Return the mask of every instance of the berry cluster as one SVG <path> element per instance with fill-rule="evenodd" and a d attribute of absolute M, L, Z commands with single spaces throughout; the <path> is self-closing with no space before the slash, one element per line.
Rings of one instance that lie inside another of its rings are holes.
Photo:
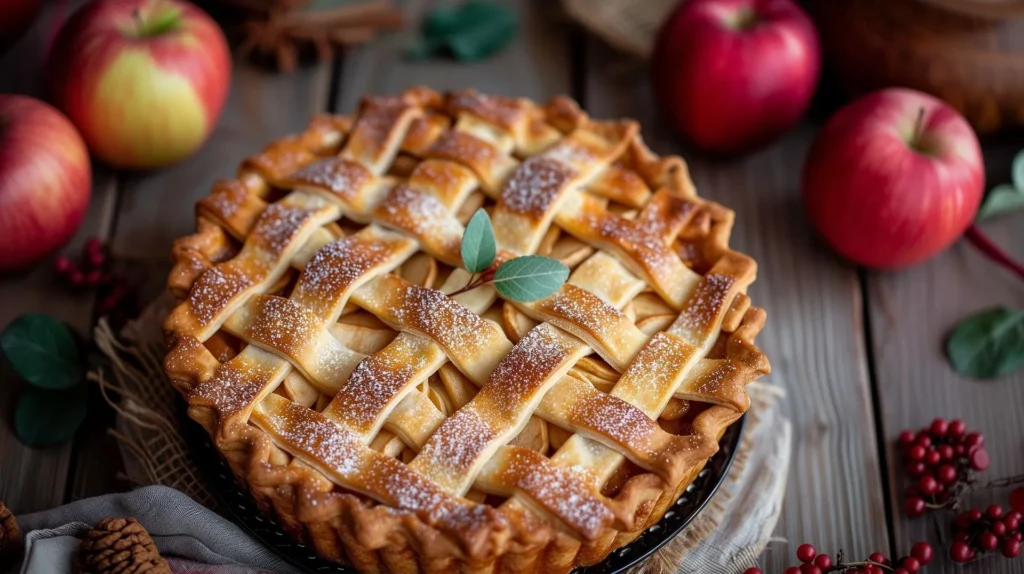
<path fill-rule="evenodd" d="M 828 574 L 832 573 L 851 574 L 916 574 L 921 571 L 922 566 L 926 565 L 932 561 L 934 554 L 932 546 L 926 542 L 919 542 L 913 545 L 910 555 L 903 557 L 893 564 L 881 553 L 873 553 L 864 561 L 844 562 L 842 552 L 838 553 L 834 561 L 832 557 L 826 554 L 819 554 L 812 544 L 801 544 L 796 551 L 797 559 L 802 563 L 798 566 L 791 566 L 784 570 L 784 574 Z M 743 574 L 764 574 L 760 568 L 749 568 Z"/>
<path fill-rule="evenodd" d="M 1016 510 L 1005 511 L 1000 505 L 991 505 L 983 512 L 979 509 L 972 509 L 956 516 L 953 526 L 954 540 L 949 550 L 950 557 L 954 562 L 963 563 L 973 560 L 979 553 L 990 552 L 998 550 L 1007 558 L 1014 558 L 1020 555 L 1024 538 L 1022 530 L 1022 513 Z"/>
<path fill-rule="evenodd" d="M 911 517 L 922 516 L 928 507 L 935 508 L 944 507 L 957 500 L 960 493 L 974 481 L 974 473 L 988 469 L 989 457 L 984 447 L 984 436 L 977 432 L 967 432 L 965 423 L 960 420 L 947 421 L 938 417 L 929 426 L 915 433 L 905 429 L 899 436 L 899 444 L 906 474 L 916 481 L 914 485 L 907 487 L 905 491 L 904 512 Z"/>
<path fill-rule="evenodd" d="M 98 315 L 107 315 L 123 307 L 126 302 L 130 300 L 133 290 L 122 275 L 109 272 L 110 259 L 106 248 L 100 238 L 92 237 L 86 241 L 80 257 L 77 261 L 67 256 L 59 256 L 54 262 L 54 269 L 65 284 L 74 289 L 97 289 L 101 297 L 97 310 Z"/>

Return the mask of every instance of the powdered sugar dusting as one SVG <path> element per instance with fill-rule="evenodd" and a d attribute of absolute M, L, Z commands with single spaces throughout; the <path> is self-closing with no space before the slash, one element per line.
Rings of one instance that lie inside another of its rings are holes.
<path fill-rule="evenodd" d="M 406 344 L 408 338 L 400 336 L 385 348 L 361 361 L 337 393 L 330 407 L 331 412 L 337 413 L 350 426 L 362 434 L 374 426 L 378 418 L 385 415 L 385 411 L 397 394 L 407 387 L 416 375 L 424 366 L 425 355 L 413 353 L 415 349 Z"/>
<path fill-rule="evenodd" d="M 231 361 L 225 364 L 208 380 L 196 386 L 189 395 L 189 402 L 207 402 L 217 409 L 223 420 L 252 406 L 256 398 L 276 373 L 274 366 L 254 361 L 246 361 L 244 355 L 240 355 Z"/>
<path fill-rule="evenodd" d="M 494 340 L 497 334 L 490 324 L 468 309 L 438 290 L 417 286 L 409 286 L 402 306 L 395 311 L 395 317 L 398 322 L 410 328 L 423 333 L 436 341 L 451 353 L 460 354 L 472 353 L 480 349 L 490 341 Z"/>
<path fill-rule="evenodd" d="M 605 436 L 615 442 L 628 445 L 635 450 L 643 449 L 643 441 L 656 431 L 656 424 L 641 411 L 619 398 L 599 392 L 585 394 L 570 406 L 568 416 L 574 426 L 590 429 L 591 431 Z"/>
<path fill-rule="evenodd" d="M 250 235 L 248 241 L 261 245 L 276 255 L 284 251 L 306 222 L 315 212 L 295 207 L 275 203 L 269 206 L 261 215 Z"/>
<path fill-rule="evenodd" d="M 510 130 L 514 128 L 520 118 L 524 116 L 526 110 L 524 104 L 512 99 L 483 94 L 470 90 L 452 93 L 449 98 L 449 106 L 453 112 L 465 111 L 473 114 L 485 120 Z"/>
<path fill-rule="evenodd" d="M 455 130 L 449 130 L 442 135 L 432 147 L 430 151 L 430 156 L 455 160 L 476 167 L 484 168 L 499 155 L 498 150 L 491 144 L 468 133 Z"/>
<path fill-rule="evenodd" d="M 345 201 L 351 204 L 358 204 L 359 193 L 373 177 L 369 170 L 358 163 L 336 157 L 331 157 L 316 161 L 306 166 L 289 177 L 289 183 L 293 185 L 306 185 L 320 188 L 335 194 Z"/>
<path fill-rule="evenodd" d="M 261 296 L 257 303 L 259 309 L 250 328 L 250 336 L 254 340 L 293 356 L 298 354 L 298 350 L 312 343 L 319 334 L 317 317 L 296 302 L 278 296 Z"/>
<path fill-rule="evenodd" d="M 376 209 L 375 214 L 384 221 L 412 234 L 425 243 L 438 243 L 444 245 L 447 252 L 456 252 L 464 229 L 445 204 L 432 195 L 419 192 L 404 184 L 399 184 L 392 189 L 385 200 Z"/>
<path fill-rule="evenodd" d="M 237 181 L 216 182 L 213 192 L 207 197 L 200 200 L 200 205 L 224 221 L 228 221 L 250 201 L 259 202 Z"/>
<path fill-rule="evenodd" d="M 501 207 L 511 212 L 523 214 L 539 220 L 576 175 L 574 170 L 560 162 L 542 157 L 531 157 L 522 163 L 513 173 L 501 193 Z"/>
<path fill-rule="evenodd" d="M 544 157 L 567 165 L 578 170 L 583 171 L 593 166 L 597 160 L 593 152 L 580 144 L 581 143 L 566 139 L 552 147 L 544 153 Z"/>
<path fill-rule="evenodd" d="M 517 450 L 516 455 L 511 457 L 508 473 L 519 476 L 517 487 L 526 493 L 549 512 L 560 519 L 587 539 L 595 539 L 605 526 L 611 523 L 614 517 L 599 494 L 591 490 L 581 477 L 568 468 L 556 466 L 548 461 L 539 457 L 526 455 L 533 451 Z"/>
<path fill-rule="evenodd" d="M 358 441 L 356 437 L 313 410 L 289 402 L 281 403 L 281 407 L 265 417 L 259 417 L 260 426 L 269 426 L 272 433 L 294 450 L 299 450 L 332 470 L 346 480 L 358 482 L 364 465 L 362 460 L 370 449 Z"/>
<path fill-rule="evenodd" d="M 713 273 L 709 273 L 703 277 L 691 297 L 686 303 L 682 312 L 670 328 L 671 332 L 681 335 L 696 346 L 702 346 L 711 333 L 716 323 L 716 318 L 723 314 L 730 290 L 735 280 L 732 276 Z"/>
<path fill-rule="evenodd" d="M 610 305 L 598 296 L 572 284 L 567 284 L 562 287 L 561 292 L 540 302 L 544 311 L 581 327 L 591 333 L 598 333 L 607 332 L 614 327 L 628 320 L 622 312 Z"/>
<path fill-rule="evenodd" d="M 491 428 L 473 408 L 464 407 L 445 421 L 428 441 L 417 458 L 423 464 L 450 469 L 454 476 L 460 476 L 465 481 L 465 475 L 483 452 L 497 436 Z"/>
<path fill-rule="evenodd" d="M 331 315 L 338 305 L 342 303 L 341 298 L 353 283 L 376 266 L 381 265 L 397 252 L 398 248 L 397 242 L 374 239 L 368 240 L 357 235 L 352 235 L 330 243 L 320 249 L 308 263 L 296 287 L 293 299 L 301 301 L 312 309 L 321 317 Z"/>
<path fill-rule="evenodd" d="M 474 400 L 487 401 L 488 405 L 496 409 L 496 415 L 508 420 L 514 420 L 523 417 L 522 410 L 535 394 L 569 356 L 552 327 L 542 324 L 532 330 L 520 340 L 494 370 L 487 383 Z"/>
<path fill-rule="evenodd" d="M 232 299 L 253 285 L 253 281 L 248 274 L 233 262 L 230 261 L 208 269 L 202 273 L 194 283 L 188 298 L 192 312 L 201 325 L 209 325 L 228 305 Z"/>

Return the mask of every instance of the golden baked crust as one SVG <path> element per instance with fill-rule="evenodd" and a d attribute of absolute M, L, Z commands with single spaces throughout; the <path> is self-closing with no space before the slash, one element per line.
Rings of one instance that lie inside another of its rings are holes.
<path fill-rule="evenodd" d="M 757 272 L 754 260 L 727 247 L 734 213 L 697 196 L 681 158 L 654 156 L 642 142 L 635 121 L 593 121 L 569 98 L 557 97 L 546 105 L 466 91 L 443 94 L 419 87 L 395 97 L 366 98 L 353 117 L 317 116 L 303 133 L 277 141 L 243 163 L 235 180 L 221 181 L 197 206 L 197 233 L 175 241 L 169 286 L 182 300 L 164 322 L 169 348 L 164 371 L 189 403 L 189 415 L 207 429 L 239 479 L 290 534 L 313 545 L 319 555 L 353 564 L 359 571 L 498 572 L 562 571 L 599 561 L 658 520 L 716 450 L 718 437 L 750 407 L 744 385 L 770 370 L 767 359 L 753 342 L 766 316 L 744 293 Z M 454 295 L 470 279 L 459 254 L 464 224 L 481 205 L 492 215 L 500 262 L 527 253 L 558 258 L 573 271 L 559 292 L 530 303 L 503 301 L 491 284 Z"/>

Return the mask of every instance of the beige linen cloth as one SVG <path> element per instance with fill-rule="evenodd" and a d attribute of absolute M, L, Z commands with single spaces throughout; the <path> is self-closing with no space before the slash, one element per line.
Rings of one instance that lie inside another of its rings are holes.
<path fill-rule="evenodd" d="M 707 506 L 684 532 L 633 572 L 647 574 L 687 573 L 714 574 L 737 574 L 754 563 L 768 542 L 777 520 L 784 492 L 791 447 L 791 424 L 780 414 L 781 389 L 772 383 L 756 382 L 747 386 L 752 399 L 738 453 L 726 479 Z M 129 324 L 118 337 L 103 320 L 95 330 L 96 344 L 110 360 L 110 368 L 89 374 L 118 413 L 117 427 L 109 431 L 119 440 L 125 463 L 125 478 L 136 486 L 165 485 L 177 490 L 199 503 L 213 508 L 214 501 L 191 457 L 180 430 L 174 390 L 164 380 L 162 370 L 163 344 L 160 326 L 171 303 L 166 297 L 149 306 L 139 319 Z M 252 569 L 238 572 L 289 571 L 269 553 L 240 552 L 234 557 L 229 550 L 225 558 Z M 222 540 L 226 533 L 239 538 L 237 548 L 251 548 L 255 541 L 226 521 L 220 521 L 216 540 L 218 548 L 232 548 Z M 151 514 L 138 518 L 151 532 L 160 529 L 160 516 Z M 182 554 L 182 544 L 163 546 L 158 536 L 155 541 L 162 551 Z M 45 520 L 33 517 L 32 526 L 57 528 Z M 183 559 L 202 562 L 204 554 L 179 556 Z M 68 513 L 55 515 L 68 519 Z"/>

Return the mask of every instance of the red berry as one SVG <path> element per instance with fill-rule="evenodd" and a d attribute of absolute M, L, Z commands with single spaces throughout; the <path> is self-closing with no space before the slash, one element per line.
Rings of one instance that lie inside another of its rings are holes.
<path fill-rule="evenodd" d="M 893 574 L 917 574 L 915 573 L 909 572 L 909 571 L 901 567 L 902 568 L 896 568 L 893 572 Z"/>
<path fill-rule="evenodd" d="M 974 508 L 966 512 L 975 523 L 980 520 L 982 516 L 982 510 Z"/>
<path fill-rule="evenodd" d="M 813 562 L 814 564 L 823 570 L 827 570 L 832 566 L 832 562 L 830 556 L 826 554 L 818 554 L 815 558 Z"/>
<path fill-rule="evenodd" d="M 903 430 L 898 437 L 898 441 L 900 445 L 904 447 L 908 447 L 912 445 L 914 441 L 915 437 L 913 431 L 909 430 Z"/>
<path fill-rule="evenodd" d="M 946 444 L 939 446 L 937 450 L 940 454 L 941 458 L 946 461 L 952 460 L 955 456 L 955 451 L 953 446 Z"/>
<path fill-rule="evenodd" d="M 1024 488 L 1016 488 L 1010 493 L 1009 500 L 1009 504 L 1011 508 L 1020 513 L 1024 513 Z"/>
<path fill-rule="evenodd" d="M 938 465 L 942 460 L 942 456 L 937 450 L 933 449 L 929 449 L 926 454 L 925 461 L 928 465 L 933 467 Z"/>
<path fill-rule="evenodd" d="M 101 250 L 103 249 L 103 244 L 102 240 L 98 237 L 93 236 L 93 237 L 88 238 L 83 247 L 84 251 L 89 252 Z"/>
<path fill-rule="evenodd" d="M 93 287 L 98 286 L 100 283 L 103 275 L 102 271 L 94 269 L 86 273 L 84 279 L 84 283 L 86 286 Z"/>
<path fill-rule="evenodd" d="M 973 552 L 966 542 L 962 541 L 955 541 L 950 548 L 950 557 L 954 562 L 963 563 L 971 559 Z"/>
<path fill-rule="evenodd" d="M 982 550 L 989 551 L 994 550 L 999 545 L 999 541 L 996 535 L 989 531 L 985 531 L 980 534 L 977 540 L 978 545 Z"/>
<path fill-rule="evenodd" d="M 796 553 L 798 560 L 803 563 L 809 563 L 813 561 L 817 554 L 816 550 L 813 545 L 804 543 L 798 547 Z"/>
<path fill-rule="evenodd" d="M 927 565 L 932 561 L 934 554 L 933 547 L 927 542 L 922 541 L 914 544 L 911 550 L 911 557 L 916 559 L 921 565 Z"/>
<path fill-rule="evenodd" d="M 763 574 L 763 571 L 759 568 L 755 567 L 751 567 L 751 568 L 746 569 L 743 574 Z"/>
<path fill-rule="evenodd" d="M 880 553 L 876 552 L 871 554 L 868 558 L 868 560 L 877 564 L 883 564 L 881 565 L 887 564 L 887 560 L 885 556 Z"/>
<path fill-rule="evenodd" d="M 1013 538 L 1011 538 L 1004 541 L 1001 547 L 1001 551 L 1002 555 L 1008 558 L 1016 558 L 1021 552 L 1022 544 L 1020 540 Z"/>
<path fill-rule="evenodd" d="M 948 431 L 948 422 L 941 418 L 937 418 L 932 421 L 929 430 L 931 434 L 934 438 L 940 438 L 945 437 Z"/>
<path fill-rule="evenodd" d="M 925 513 L 926 507 L 926 503 L 922 498 L 916 497 L 907 498 L 904 503 L 904 512 L 909 517 L 920 517 Z"/>
<path fill-rule="evenodd" d="M 966 432 L 966 424 L 961 419 L 954 419 L 949 422 L 946 435 L 953 439 L 959 439 L 963 437 Z"/>
<path fill-rule="evenodd" d="M 927 453 L 926 448 L 920 445 L 914 445 L 909 449 L 908 454 L 908 458 L 912 461 L 922 461 L 925 457 Z"/>
<path fill-rule="evenodd" d="M 73 270 L 76 266 L 74 262 L 70 258 L 66 256 L 58 256 L 54 262 L 54 268 L 57 273 L 64 274 L 68 273 Z"/>
<path fill-rule="evenodd" d="M 1004 517 L 1002 522 L 1008 530 L 1017 530 L 1020 526 L 1022 519 L 1022 515 L 1019 511 L 1013 510 L 1009 510 Z"/>
<path fill-rule="evenodd" d="M 800 574 L 822 574 L 821 570 L 817 565 L 806 563 L 808 564 L 803 564 L 800 568 Z"/>
<path fill-rule="evenodd" d="M 905 468 L 906 473 L 911 477 L 914 478 L 920 477 L 927 469 L 927 468 L 924 462 L 916 461 L 918 462 L 908 462 Z"/>
<path fill-rule="evenodd" d="M 901 559 L 900 566 L 911 574 L 916 574 L 919 570 L 921 566 L 921 561 L 913 556 L 909 556 Z"/>
<path fill-rule="evenodd" d="M 1008 529 L 1007 525 L 1003 522 L 995 522 L 991 525 L 990 529 L 993 534 L 998 537 L 1001 537 L 1005 535 Z"/>
<path fill-rule="evenodd" d="M 1024 533 L 1023 533 L 1019 531 L 1014 531 L 1016 532 L 1011 533 L 1009 537 L 1010 538 L 1016 540 L 1020 543 L 1024 538 Z"/>
<path fill-rule="evenodd" d="M 954 541 L 968 541 L 971 537 L 969 533 L 965 531 L 961 531 L 956 533 L 954 537 Z"/>
<path fill-rule="evenodd" d="M 988 468 L 990 461 L 987 451 L 983 448 L 979 448 L 973 451 L 968 455 L 970 466 L 977 471 L 983 471 Z"/>
<path fill-rule="evenodd" d="M 920 477 L 918 484 L 918 489 L 925 495 L 934 495 L 938 490 L 939 485 L 934 476 L 927 474 Z"/>
<path fill-rule="evenodd" d="M 900 562 L 900 567 L 911 574 L 917 574 L 921 567 L 920 563 L 915 557 L 910 556 L 908 557 L 904 557 Z"/>
<path fill-rule="evenodd" d="M 931 446 L 932 442 L 931 438 L 924 432 L 926 431 L 922 431 L 916 436 L 915 444 L 921 446 L 925 448 Z"/>
<path fill-rule="evenodd" d="M 785 569 L 783 574 L 801 574 L 800 572 L 800 568 L 798 567 L 793 566 Z"/>
<path fill-rule="evenodd" d="M 945 484 L 952 484 L 957 481 L 958 475 L 956 468 L 949 464 L 943 464 L 936 472 L 936 476 L 939 481 Z"/>
<path fill-rule="evenodd" d="M 84 284 L 85 276 L 81 271 L 76 269 L 71 271 L 68 275 L 68 281 L 71 286 L 75 287 L 79 287 Z"/>
<path fill-rule="evenodd" d="M 962 444 L 958 444 L 954 446 L 954 452 L 955 456 L 959 457 L 964 455 L 966 453 L 966 449 L 964 445 Z"/>
<path fill-rule="evenodd" d="M 958 514 L 954 520 L 954 525 L 957 531 L 962 531 L 968 529 L 975 522 L 971 516 L 967 511 L 962 513 Z"/>
<path fill-rule="evenodd" d="M 986 508 L 985 515 L 992 520 L 998 520 L 1002 518 L 1003 514 L 1003 509 L 998 505 L 991 505 Z"/>
<path fill-rule="evenodd" d="M 965 435 L 964 440 L 964 445 L 969 448 L 973 446 L 976 446 L 984 444 L 984 438 L 982 434 L 977 432 L 972 432 Z"/>

